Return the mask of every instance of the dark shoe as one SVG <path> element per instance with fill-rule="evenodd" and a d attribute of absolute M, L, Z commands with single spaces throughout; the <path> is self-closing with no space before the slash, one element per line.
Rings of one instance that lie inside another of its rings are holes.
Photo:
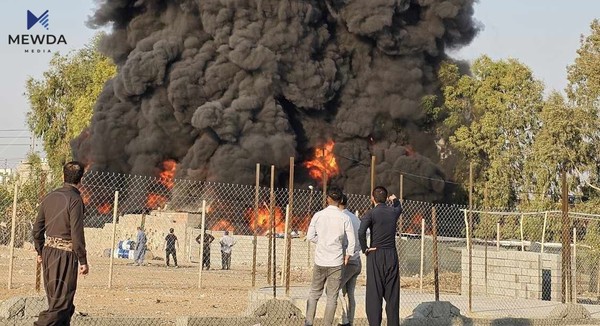
<path fill-rule="evenodd" d="M 338 324 L 338 326 L 351 326 L 351 324 L 349 323 L 345 323 L 347 324 Z"/>

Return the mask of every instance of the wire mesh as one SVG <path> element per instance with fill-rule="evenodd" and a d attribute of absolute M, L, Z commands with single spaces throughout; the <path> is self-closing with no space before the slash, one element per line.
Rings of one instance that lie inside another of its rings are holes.
<path fill-rule="evenodd" d="M 212 316 L 188 320 L 188 324 L 217 325 L 224 323 L 245 325 L 251 322 L 276 325 L 284 320 L 301 323 L 314 261 L 314 246 L 304 239 L 312 214 L 325 207 L 322 189 L 293 189 L 289 215 L 286 209 L 290 203 L 290 189 L 261 187 L 97 172 L 85 174 L 81 187 L 85 206 L 85 229 L 90 275 L 80 279 L 75 303 L 77 311 L 74 318 L 87 324 L 108 325 L 119 318 L 120 325 L 172 325 L 183 316 Z M 495 317 L 513 316 L 523 312 L 523 306 L 563 300 L 560 284 L 561 211 L 523 212 L 506 210 L 470 211 L 464 206 L 403 200 L 403 211 L 397 232 L 397 246 L 400 264 L 401 316 L 408 317 L 419 303 L 433 300 L 437 281 L 441 300 L 451 301 L 465 314 L 468 310 L 469 282 L 472 286 L 473 312 L 485 315 L 490 304 L 496 306 Z M 27 321 L 26 311 L 41 311 L 45 304 L 42 281 L 36 274 L 35 252 L 32 245 L 31 230 L 40 198 L 51 185 L 38 178 L 33 182 L 18 184 L 12 260 L 10 250 L 13 215 L 14 183 L 0 188 L 0 238 L 2 267 L 13 265 L 10 290 L 0 292 L 0 301 L 15 297 L 29 297 L 14 318 Z M 573 293 L 578 302 L 597 305 L 600 291 L 599 273 L 600 259 L 600 219 L 597 215 L 571 212 L 569 216 L 574 228 L 573 263 Z M 370 196 L 349 193 L 348 209 L 360 217 L 371 208 Z M 367 265 L 363 256 L 363 269 L 358 281 L 357 324 L 364 323 L 364 290 Z M 274 281 L 278 298 L 287 297 L 300 310 L 269 303 Z M 172 228 L 177 240 L 175 249 L 177 268 L 171 254 L 167 265 L 166 239 Z M 473 238 L 472 257 L 472 275 L 469 276 L 467 238 L 470 231 Z M 230 257 L 221 243 L 226 230 L 233 239 Z M 433 214 L 437 222 L 437 263 L 433 254 Z M 290 239 L 290 275 L 286 274 L 286 234 Z M 198 240 L 204 220 L 205 238 L 215 238 L 204 247 Z M 143 248 L 138 245 L 138 226 L 147 240 Z M 210 256 L 210 269 L 200 267 L 206 256 Z M 7 277 L 2 277 L 0 286 L 8 288 Z M 291 286 L 289 294 L 284 291 L 287 277 Z M 142 248 L 145 254 L 142 261 L 139 255 Z M 467 225 L 472 217 L 472 231 Z M 203 246 L 207 254 L 201 256 Z M 286 216 L 289 223 L 286 233 Z"/>

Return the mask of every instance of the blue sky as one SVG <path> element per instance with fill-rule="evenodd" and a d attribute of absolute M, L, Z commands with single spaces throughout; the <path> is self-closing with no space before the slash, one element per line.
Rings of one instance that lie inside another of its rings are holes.
<path fill-rule="evenodd" d="M 469 46 L 450 54 L 457 58 L 471 60 L 485 53 L 494 59 L 509 58 L 516 58 L 532 68 L 536 77 L 544 82 L 548 89 L 563 90 L 566 84 L 566 65 L 573 63 L 579 43 L 580 34 L 588 34 L 590 22 L 595 18 L 600 18 L 600 0 L 480 0 L 475 9 L 475 17 L 485 27 Z M 54 48 L 63 53 L 82 47 L 91 38 L 96 31 L 87 28 L 85 22 L 96 5 L 94 0 L 2 0 L 5 4 L 0 14 L 0 29 L 3 35 L 0 39 L 1 70 L 0 79 L 1 101 L 4 112 L 3 119 L 0 119 L 0 168 L 4 167 L 5 161 L 10 166 L 18 163 L 29 150 L 29 146 L 21 145 L 30 143 L 25 120 L 28 104 L 23 94 L 25 82 L 29 76 L 39 77 L 46 68 L 51 55 L 47 54 L 24 54 L 24 46 L 8 45 L 8 34 L 27 34 L 27 9 L 38 15 L 50 9 L 50 30 L 46 31 L 39 25 L 34 26 L 30 32 L 40 33 L 63 34 L 69 43 Z"/>

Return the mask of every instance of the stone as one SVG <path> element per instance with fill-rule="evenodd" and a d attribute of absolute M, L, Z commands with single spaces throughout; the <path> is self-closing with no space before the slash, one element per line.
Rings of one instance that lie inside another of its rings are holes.
<path fill-rule="evenodd" d="M 413 311 L 412 318 L 415 319 L 440 319 L 449 320 L 456 317 L 460 317 L 460 310 L 449 302 L 445 301 L 439 301 L 437 302 L 425 302 L 418 305 Z"/>
<path fill-rule="evenodd" d="M 44 297 L 27 297 L 25 301 L 25 304 L 24 317 L 35 317 L 39 316 L 39 313 L 47 309 L 48 308 L 47 299 Z"/>
<path fill-rule="evenodd" d="M 561 304 L 554 308 L 552 312 L 550 313 L 549 318 L 556 319 L 571 320 L 575 320 L 590 319 L 591 315 L 589 311 L 583 306 L 578 304 Z"/>
<path fill-rule="evenodd" d="M 284 318 L 304 318 L 300 310 L 294 305 L 290 301 L 286 300 L 270 299 L 264 303 L 254 310 L 253 316 L 258 317 L 263 317 L 271 319 L 275 318 L 277 319 Z"/>
<path fill-rule="evenodd" d="M 26 298 L 22 297 L 13 297 L 3 301 L 0 305 L 0 318 L 11 319 L 24 316 L 25 310 Z"/>

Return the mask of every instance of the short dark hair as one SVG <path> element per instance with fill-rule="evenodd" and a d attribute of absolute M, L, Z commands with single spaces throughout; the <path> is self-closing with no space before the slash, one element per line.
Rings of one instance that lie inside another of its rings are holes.
<path fill-rule="evenodd" d="M 169 232 L 172 233 L 174 233 L 174 229 L 172 228 L 170 228 Z"/>
<path fill-rule="evenodd" d="M 348 197 L 344 194 L 343 194 L 341 199 L 339 203 L 341 205 L 346 206 L 348 201 Z"/>
<path fill-rule="evenodd" d="M 338 203 L 339 203 L 342 198 L 343 195 L 340 189 L 336 187 L 331 187 L 327 192 L 327 197 L 331 198 L 334 201 Z"/>
<path fill-rule="evenodd" d="M 374 197 L 375 202 L 380 203 L 385 203 L 388 197 L 388 192 L 386 188 L 382 186 L 378 186 L 373 189 L 372 193 L 373 199 Z"/>
<path fill-rule="evenodd" d="M 64 182 L 72 184 L 79 184 L 83 176 L 85 167 L 82 163 L 76 161 L 67 162 L 63 167 Z"/>

